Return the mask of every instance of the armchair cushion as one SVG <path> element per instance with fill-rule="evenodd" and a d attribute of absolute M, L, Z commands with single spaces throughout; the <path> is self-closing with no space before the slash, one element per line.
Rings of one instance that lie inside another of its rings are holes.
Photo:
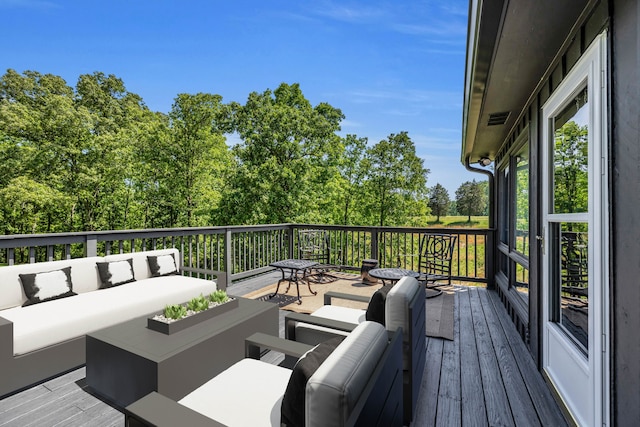
<path fill-rule="evenodd" d="M 283 395 L 291 374 L 291 370 L 286 368 L 250 358 L 245 358 L 225 370 L 181 399 L 178 403 L 226 426 L 280 426 L 280 411 Z M 239 408 L 240 402 L 250 402 L 250 408 Z"/>
<path fill-rule="evenodd" d="M 402 277 L 392 288 L 387 295 L 386 302 L 386 311 L 385 315 L 386 325 L 388 330 L 394 330 L 400 327 L 405 331 L 409 331 L 411 319 L 408 308 L 417 291 L 420 286 L 415 278 L 409 277 Z"/>
<path fill-rule="evenodd" d="M 320 366 L 335 349 L 346 337 L 340 336 L 328 340 L 318 345 L 306 353 L 299 359 L 294 367 L 282 401 L 281 416 L 281 423 L 285 426 L 303 426 L 305 422 L 305 389 L 308 381 Z"/>
<path fill-rule="evenodd" d="M 101 281 L 100 289 L 104 289 L 136 281 L 133 270 L 133 260 L 131 258 L 125 260 L 108 262 L 96 262 Z"/>
<path fill-rule="evenodd" d="M 73 291 L 71 279 L 71 267 L 66 267 L 59 270 L 55 270 L 46 272 L 19 275 L 27 300 L 22 306 L 26 306 L 52 300 L 77 295 Z"/>
<path fill-rule="evenodd" d="M 388 334 L 384 327 L 375 322 L 365 322 L 357 326 L 331 354 L 308 381 L 306 389 L 306 402 L 305 406 L 306 426 L 343 426 L 352 412 L 357 401 L 362 394 L 388 344 Z"/>
<path fill-rule="evenodd" d="M 173 254 L 165 254 L 167 255 L 151 256 L 147 256 L 149 267 L 151 273 L 151 277 L 157 277 L 169 275 L 174 275 L 178 274 L 177 266 Z"/>
<path fill-rule="evenodd" d="M 369 302 L 366 312 L 365 319 L 371 321 L 375 321 L 385 326 L 385 302 L 388 294 L 392 287 L 391 285 L 385 285 L 376 291 L 372 296 Z"/>

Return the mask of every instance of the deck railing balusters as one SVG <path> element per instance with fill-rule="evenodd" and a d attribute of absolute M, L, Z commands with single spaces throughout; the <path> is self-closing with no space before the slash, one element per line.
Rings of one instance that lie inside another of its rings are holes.
<path fill-rule="evenodd" d="M 186 274 L 197 277 L 212 277 L 224 272 L 226 283 L 267 270 L 270 263 L 279 259 L 296 258 L 298 251 L 298 229 L 326 229 L 330 248 L 329 259 L 331 263 L 359 268 L 363 259 L 377 258 L 381 267 L 399 266 L 416 270 L 418 266 L 420 236 L 425 232 L 450 233 L 458 235 L 454 254 L 453 273 L 455 280 L 468 280 L 486 282 L 492 260 L 490 247 L 493 230 L 477 229 L 441 229 L 294 224 L 243 226 L 135 230 L 37 235 L 0 236 L 0 262 L 8 265 L 78 257 L 133 252 L 153 248 L 177 247 L 181 252 Z"/>

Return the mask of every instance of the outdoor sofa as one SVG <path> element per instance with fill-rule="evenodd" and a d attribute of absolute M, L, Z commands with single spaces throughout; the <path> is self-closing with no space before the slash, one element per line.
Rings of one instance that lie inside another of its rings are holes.
<path fill-rule="evenodd" d="M 292 370 L 247 357 L 233 365 L 177 402 L 154 391 L 125 408 L 126 425 L 130 427 L 188 425 L 192 427 L 207 426 L 282 426 L 305 426 L 309 427 L 376 426 L 392 427 L 402 425 L 402 329 L 390 333 L 377 322 L 363 322 L 340 342 L 326 342 L 316 347 L 302 346 L 310 350 L 302 355 Z M 287 341 L 274 337 L 268 343 Z M 277 349 L 283 351 L 286 346 L 281 344 Z M 259 350 L 255 355 L 259 358 Z"/>
<path fill-rule="evenodd" d="M 346 335 L 357 325 L 368 319 L 383 323 L 389 332 L 399 327 L 403 329 L 403 348 L 404 424 L 409 425 L 413 419 L 426 361 L 426 328 L 425 305 L 425 287 L 412 277 L 404 277 L 392 286 L 386 286 L 378 290 L 371 298 L 352 294 L 329 292 L 325 294 L 325 305 L 311 314 L 289 313 L 285 316 L 285 336 L 291 340 L 314 345 L 338 334 Z M 367 302 L 368 306 L 367 310 L 346 307 L 330 304 L 335 298 Z"/>
<path fill-rule="evenodd" d="M 26 264 L 0 267 L 0 397 L 7 395 L 85 364 L 85 334 L 163 309 L 165 305 L 184 302 L 201 294 L 206 295 L 216 290 L 216 282 L 179 275 L 181 261 L 178 249 L 164 249 L 151 251 Z M 32 299 L 28 298 L 23 285 L 26 282 L 37 287 L 29 287 Z M 66 286 L 77 295 L 67 296 Z M 38 303 L 22 306 L 32 301 Z"/>

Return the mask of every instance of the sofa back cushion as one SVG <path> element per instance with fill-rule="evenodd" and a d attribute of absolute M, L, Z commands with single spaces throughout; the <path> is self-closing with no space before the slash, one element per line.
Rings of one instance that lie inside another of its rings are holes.
<path fill-rule="evenodd" d="M 365 321 L 357 326 L 327 358 L 307 382 L 305 397 L 306 426 L 344 426 L 358 401 L 382 356 L 388 344 L 388 334 L 384 327 L 377 322 Z"/>
<path fill-rule="evenodd" d="M 174 247 L 169 249 L 163 249 L 131 253 L 109 255 L 104 258 L 106 262 L 118 261 L 132 259 L 135 279 L 140 280 L 152 277 L 152 275 L 147 258 L 147 256 L 158 256 L 171 254 L 174 258 L 179 272 L 181 264 L 180 251 Z"/>
<path fill-rule="evenodd" d="M 21 306 L 27 301 L 19 275 L 22 274 L 31 274 L 56 270 L 60 270 L 66 267 L 71 267 L 71 281 L 74 292 L 80 293 L 97 290 L 101 282 L 97 270 L 96 263 L 105 260 L 101 257 L 89 257 L 66 260 L 43 262 L 0 267 L 0 310 L 14 307 Z"/>
<path fill-rule="evenodd" d="M 281 427 L 287 427 L 304 426 L 305 422 L 305 391 L 308 381 L 322 364 L 335 349 L 345 338 L 345 336 L 338 336 L 330 339 L 319 344 L 304 354 L 296 363 L 292 371 L 286 390 L 282 399 L 281 410 Z"/>
<path fill-rule="evenodd" d="M 419 283 L 415 278 L 409 277 L 402 277 L 392 288 L 387 295 L 385 305 L 385 325 L 388 331 L 394 331 L 400 327 L 404 330 L 404 337 L 408 337 L 411 322 L 409 308 L 411 302 L 415 295 L 419 290 Z"/>

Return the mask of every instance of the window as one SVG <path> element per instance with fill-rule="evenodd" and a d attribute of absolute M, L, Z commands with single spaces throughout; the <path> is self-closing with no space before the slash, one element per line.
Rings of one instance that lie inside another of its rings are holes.
<path fill-rule="evenodd" d="M 528 129 L 525 129 L 509 153 L 500 166 L 497 177 L 498 181 L 498 190 L 499 216 L 498 220 L 499 236 L 498 272 L 503 275 L 510 289 L 514 289 L 528 307 L 529 283 L 530 219 L 530 158 L 528 138 Z"/>
<path fill-rule="evenodd" d="M 515 174 L 515 192 L 514 196 L 515 210 L 515 218 L 514 249 L 525 257 L 529 257 L 529 145 L 525 144 L 517 153 L 514 160 L 516 173 Z"/>

